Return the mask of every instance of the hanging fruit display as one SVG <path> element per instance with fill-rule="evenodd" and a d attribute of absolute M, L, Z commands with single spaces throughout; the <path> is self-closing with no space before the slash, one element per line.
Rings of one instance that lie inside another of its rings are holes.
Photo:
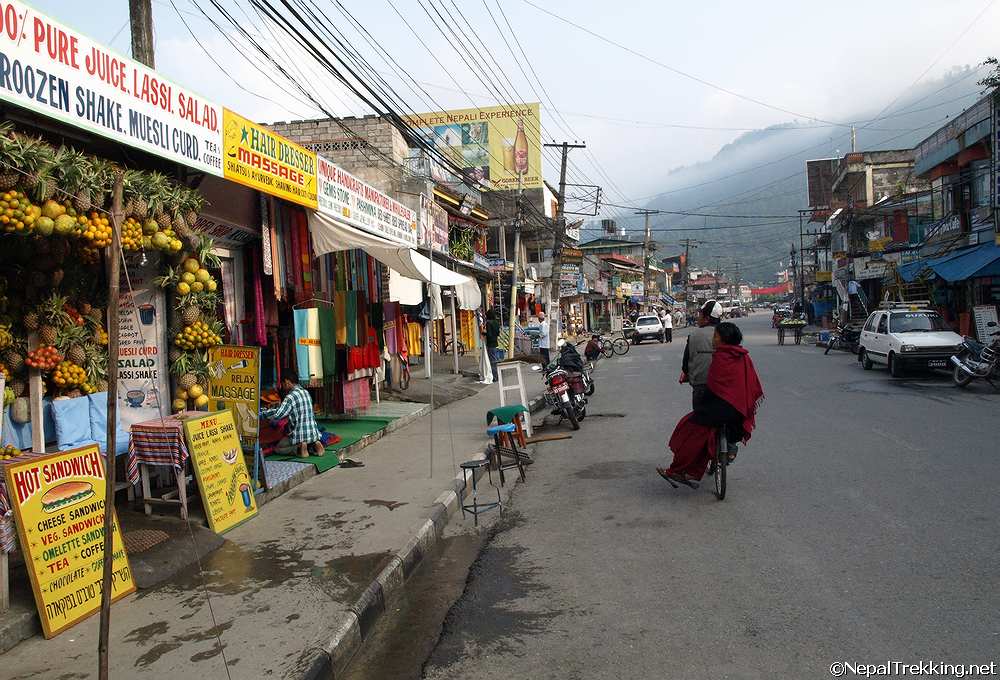
<path fill-rule="evenodd" d="M 220 334 L 221 328 L 216 328 L 216 322 L 211 326 L 202 321 L 198 321 L 191 325 L 184 327 L 181 331 L 175 338 L 174 342 L 176 346 L 183 350 L 203 349 L 221 344 L 223 343 Z"/>
<path fill-rule="evenodd" d="M 45 372 L 53 370 L 62 360 L 62 357 L 54 346 L 48 345 L 43 345 L 34 350 L 30 351 L 24 361 L 28 366 Z"/>
<path fill-rule="evenodd" d="M 87 381 L 86 373 L 82 367 L 70 361 L 62 360 L 57 366 L 52 376 L 53 381 L 59 388 L 72 387 L 78 387 L 84 385 Z"/>

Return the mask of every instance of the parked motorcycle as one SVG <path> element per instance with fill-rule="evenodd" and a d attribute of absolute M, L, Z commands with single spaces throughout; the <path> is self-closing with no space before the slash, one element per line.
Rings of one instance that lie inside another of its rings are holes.
<path fill-rule="evenodd" d="M 835 331 L 832 332 L 827 344 L 824 354 L 828 354 L 832 349 L 837 348 L 846 350 L 851 353 L 856 355 L 858 353 L 861 330 L 848 323 L 840 323 Z"/>
<path fill-rule="evenodd" d="M 589 397 L 593 395 L 596 390 L 596 386 L 592 375 L 594 368 L 593 362 L 589 362 L 584 367 L 582 378 L 585 389 L 585 395 Z"/>
<path fill-rule="evenodd" d="M 582 374 L 575 374 L 559 367 L 557 363 L 553 363 L 545 367 L 538 365 L 532 366 L 533 370 L 542 371 L 546 387 L 544 394 L 545 403 L 552 409 L 553 414 L 558 414 L 564 419 L 568 420 L 572 429 L 576 430 L 580 429 L 580 422 L 586 415 L 586 398 L 584 394 L 586 390 L 583 383 Z"/>
<path fill-rule="evenodd" d="M 962 350 L 950 359 L 953 366 L 953 381 L 959 387 L 964 388 L 975 379 L 983 379 L 996 389 L 1000 388 L 994 380 L 1000 382 L 1000 330 L 994 330 L 989 333 L 991 340 L 989 345 L 981 343 L 968 336 L 964 338 Z M 991 329 L 997 327 L 997 322 L 988 322 L 987 327 Z"/>

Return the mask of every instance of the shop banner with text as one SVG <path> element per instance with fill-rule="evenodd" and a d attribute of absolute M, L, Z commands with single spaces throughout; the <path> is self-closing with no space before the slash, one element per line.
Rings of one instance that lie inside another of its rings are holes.
<path fill-rule="evenodd" d="M 120 340 L 118 398 L 118 411 L 123 431 L 127 432 L 132 424 L 165 416 L 169 413 L 169 388 L 166 356 L 160 350 L 169 346 L 167 338 L 167 309 L 164 289 L 154 284 L 153 279 L 157 274 L 158 258 L 152 257 L 146 265 L 129 267 L 128 276 L 123 271 L 120 289 L 119 308 Z"/>
<path fill-rule="evenodd" d="M 410 247 L 417 245 L 417 218 L 414 211 L 352 175 L 323 157 L 318 156 L 319 211 L 357 228 Z"/>
<path fill-rule="evenodd" d="M 123 57 L 22 2 L 0 2 L 0 98 L 38 113 L 201 171 L 221 176 L 222 109 L 136 61 Z"/>
<path fill-rule="evenodd" d="M 209 397 L 209 409 L 213 411 L 227 410 L 232 413 L 241 442 L 246 447 L 253 447 L 258 439 L 259 426 L 258 417 L 260 398 L 259 392 L 260 374 L 260 347 L 222 345 L 208 349 Z"/>
<path fill-rule="evenodd" d="M 223 112 L 223 169 L 225 178 L 273 196 L 311 208 L 317 208 L 316 154 L 225 108 Z"/>
<path fill-rule="evenodd" d="M 447 254 L 449 250 L 449 213 L 432 198 L 421 196 L 421 206 L 419 246 L 426 247 L 430 243 L 434 251 Z"/>
<path fill-rule="evenodd" d="M 418 130 L 426 140 L 462 170 L 468 179 L 475 181 L 486 181 L 496 190 L 516 190 L 520 178 L 524 189 L 539 189 L 543 187 L 539 103 L 509 105 L 417 114 L 403 118 L 406 122 Z"/>
<path fill-rule="evenodd" d="M 96 444 L 81 448 L 13 463 L 6 467 L 6 484 L 44 635 L 50 638 L 100 610 L 104 557 L 105 472 L 102 457 Z M 112 594 L 114 602 L 136 590 L 117 518 L 113 516 L 113 537 Z"/>
<path fill-rule="evenodd" d="M 236 426 L 231 411 L 225 410 L 199 417 L 189 418 L 184 423 L 186 439 L 203 503 L 211 530 L 220 534 L 254 517 L 257 512 L 253 484 L 246 466 Z"/>

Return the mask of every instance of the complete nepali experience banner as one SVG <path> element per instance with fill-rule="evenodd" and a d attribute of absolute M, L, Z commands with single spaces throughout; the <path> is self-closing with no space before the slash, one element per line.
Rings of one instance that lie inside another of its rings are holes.
<path fill-rule="evenodd" d="M 417 242 L 417 217 L 414 211 L 352 175 L 323 157 L 318 156 L 318 167 L 319 191 L 318 196 L 319 212 L 328 214 L 350 225 L 376 235 L 407 246 L 415 246 Z"/>
<path fill-rule="evenodd" d="M 185 420 L 184 425 L 187 443 L 203 503 L 211 530 L 220 534 L 255 516 L 257 512 L 253 486 L 243 455 L 238 433 L 231 411 L 227 410 Z"/>
<path fill-rule="evenodd" d="M 317 208 L 316 154 L 225 108 L 223 112 L 223 172 L 226 179 L 240 183 L 251 188 L 313 209 Z"/>
<path fill-rule="evenodd" d="M 38 113 L 201 171 L 222 177 L 222 108 L 168 80 L 142 64 L 120 55 L 25 4 L 25 2 L 0 2 L 0 98 Z"/>
<path fill-rule="evenodd" d="M 473 181 L 485 180 L 497 190 L 512 190 L 518 187 L 519 177 L 524 189 L 539 189 L 543 187 L 539 103 L 527 103 L 508 106 L 485 107 L 418 114 L 404 117 L 406 122 L 419 130 L 429 144 L 433 145 L 463 171 L 466 177 Z"/>
<path fill-rule="evenodd" d="M 6 467 L 6 482 L 20 541 L 45 637 L 50 638 L 100 610 L 104 556 L 105 474 L 103 460 L 96 443 L 81 448 L 11 464 Z M 113 516 L 113 551 L 112 594 L 114 602 L 136 590 L 116 515 Z"/>

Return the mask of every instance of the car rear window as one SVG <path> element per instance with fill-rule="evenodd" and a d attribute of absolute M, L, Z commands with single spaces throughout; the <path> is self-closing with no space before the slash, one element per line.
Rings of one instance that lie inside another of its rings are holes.
<path fill-rule="evenodd" d="M 640 326 L 647 325 L 655 325 L 659 323 L 659 319 L 655 317 L 642 317 L 637 320 L 636 325 Z"/>

